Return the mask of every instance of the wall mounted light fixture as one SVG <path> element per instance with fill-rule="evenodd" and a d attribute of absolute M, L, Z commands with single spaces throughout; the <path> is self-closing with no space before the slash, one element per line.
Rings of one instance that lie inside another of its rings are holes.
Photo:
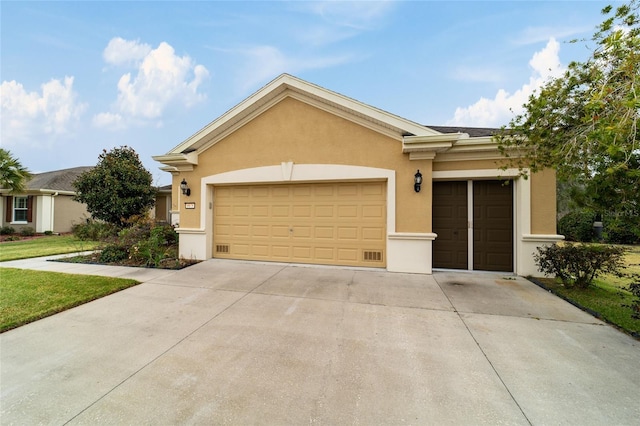
<path fill-rule="evenodd" d="M 418 169 L 416 174 L 414 176 L 414 189 L 417 194 L 418 191 L 419 193 L 421 189 L 422 179 L 422 175 Z"/>
<path fill-rule="evenodd" d="M 191 192 L 191 191 L 187 184 L 186 179 L 183 178 L 183 179 L 180 184 L 180 187 L 183 195 L 190 196 Z"/>

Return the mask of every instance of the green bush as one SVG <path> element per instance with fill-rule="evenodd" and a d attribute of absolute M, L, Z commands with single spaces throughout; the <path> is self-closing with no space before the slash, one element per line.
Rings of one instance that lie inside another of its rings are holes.
<path fill-rule="evenodd" d="M 20 230 L 20 234 L 23 236 L 27 237 L 34 236 L 35 234 L 35 229 L 31 227 L 25 227 Z"/>
<path fill-rule="evenodd" d="M 171 226 L 167 225 L 155 225 L 141 238 L 130 248 L 130 255 L 132 259 L 144 263 L 146 266 L 157 267 L 161 266 L 162 261 L 176 254 L 174 249 L 177 242 L 177 234 Z M 138 228 L 134 227 L 123 230 L 132 235 Z M 146 227 L 141 228 L 146 231 Z"/>
<path fill-rule="evenodd" d="M 72 225 L 72 232 L 78 239 L 88 241 L 102 241 L 117 235 L 118 227 L 108 223 L 91 219 L 87 219 L 84 223 L 76 224 Z"/>
<path fill-rule="evenodd" d="M 559 234 L 564 235 L 567 241 L 584 242 L 591 242 L 595 238 L 593 226 L 595 215 L 591 210 L 575 210 L 562 217 L 558 222 L 558 230 Z"/>
<path fill-rule="evenodd" d="M 121 262 L 130 257 L 126 248 L 115 244 L 105 246 L 100 253 L 99 261 L 103 263 L 114 263 Z"/>
<path fill-rule="evenodd" d="M 562 245 L 556 244 L 539 248 L 534 256 L 539 271 L 545 274 L 557 276 L 566 287 L 587 288 L 596 277 L 606 273 L 619 274 L 624 265 L 623 257 L 626 250 L 620 247 L 603 245 L 575 244 L 566 243 Z"/>
<path fill-rule="evenodd" d="M 48 230 L 44 232 L 44 235 L 50 236 L 53 235 L 53 231 L 49 230 Z"/>
<path fill-rule="evenodd" d="M 9 226 L 2 226 L 4 227 L 0 227 L 0 235 L 11 235 L 15 233 L 15 229 L 13 227 Z"/>
<path fill-rule="evenodd" d="M 640 243 L 640 217 L 636 216 L 618 216 L 609 220 L 605 220 L 604 225 L 604 234 L 606 242 L 612 244 L 636 244 Z"/>

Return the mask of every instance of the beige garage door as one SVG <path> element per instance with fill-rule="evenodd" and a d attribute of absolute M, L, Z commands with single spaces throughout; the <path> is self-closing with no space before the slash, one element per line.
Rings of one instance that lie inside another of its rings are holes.
<path fill-rule="evenodd" d="M 386 226 L 386 182 L 344 182 L 339 183 L 237 186 L 219 186 L 214 189 L 214 257 L 225 258 L 323 264 L 380 267 L 385 266 Z"/>

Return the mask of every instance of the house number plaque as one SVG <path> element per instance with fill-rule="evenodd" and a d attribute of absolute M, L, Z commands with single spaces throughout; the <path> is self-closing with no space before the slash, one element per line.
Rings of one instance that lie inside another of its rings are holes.
<path fill-rule="evenodd" d="M 196 207 L 196 203 L 194 202 L 187 202 L 189 203 L 185 203 L 185 209 L 195 209 Z"/>

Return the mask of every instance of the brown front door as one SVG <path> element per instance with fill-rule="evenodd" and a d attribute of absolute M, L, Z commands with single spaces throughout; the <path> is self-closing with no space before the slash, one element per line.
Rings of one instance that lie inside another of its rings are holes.
<path fill-rule="evenodd" d="M 437 268 L 458 269 L 468 269 L 468 226 L 467 195 L 467 181 L 454 181 L 450 182 L 433 182 L 433 232 L 438 235 L 433 244 L 433 267 Z"/>
<path fill-rule="evenodd" d="M 513 184 L 504 185 L 502 181 L 473 181 L 473 216 L 474 220 L 473 263 L 473 270 L 505 271 L 512 272 L 513 268 Z"/>

